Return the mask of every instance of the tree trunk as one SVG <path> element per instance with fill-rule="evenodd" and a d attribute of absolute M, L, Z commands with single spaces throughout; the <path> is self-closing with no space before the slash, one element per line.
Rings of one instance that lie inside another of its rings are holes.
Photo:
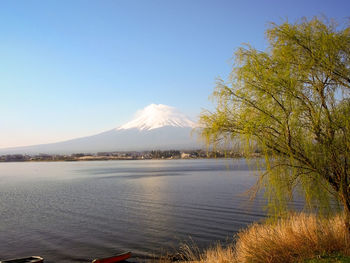
<path fill-rule="evenodd" d="M 350 236 L 350 213 L 349 208 L 344 208 L 345 216 L 345 225 L 346 229 Z"/>
<path fill-rule="evenodd" d="M 350 197 L 347 193 L 346 189 L 345 188 L 342 194 L 343 204 L 344 208 L 345 222 L 345 227 L 350 237 Z"/>

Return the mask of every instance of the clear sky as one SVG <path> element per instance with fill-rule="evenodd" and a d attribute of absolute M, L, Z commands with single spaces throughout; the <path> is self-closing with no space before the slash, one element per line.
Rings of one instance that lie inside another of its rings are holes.
<path fill-rule="evenodd" d="M 0 147 L 18 146 L 54 142 L 72 138 L 90 135 L 114 128 L 131 119 L 136 111 L 152 103 L 166 104 L 177 108 L 194 119 L 203 108 L 212 109 L 212 103 L 208 98 L 214 89 L 216 77 L 226 78 L 232 66 L 233 52 L 245 42 L 261 50 L 266 48 L 264 32 L 270 21 L 279 23 L 287 19 L 292 22 L 304 16 L 324 15 L 345 23 L 350 15 L 350 0 L 296 0 L 292 1 L 274 0 L 130 0 L 57 0 L 31 1 L 1 0 L 0 7 Z"/>

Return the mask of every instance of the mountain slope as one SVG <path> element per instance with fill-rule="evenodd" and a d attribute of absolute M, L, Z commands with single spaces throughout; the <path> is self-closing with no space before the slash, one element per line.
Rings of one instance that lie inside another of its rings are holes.
<path fill-rule="evenodd" d="M 137 113 L 134 119 L 127 123 L 117 128 L 95 135 L 56 143 L 3 149 L 0 149 L 0 154 L 12 154 L 16 153 L 27 154 L 47 153 L 52 154 L 56 153 L 58 154 L 79 153 L 77 152 L 91 153 L 113 151 L 131 151 L 154 150 L 165 150 L 176 149 L 180 150 L 201 148 L 194 133 L 191 133 L 196 124 L 174 108 L 164 105 L 158 105 L 152 104 Z"/>

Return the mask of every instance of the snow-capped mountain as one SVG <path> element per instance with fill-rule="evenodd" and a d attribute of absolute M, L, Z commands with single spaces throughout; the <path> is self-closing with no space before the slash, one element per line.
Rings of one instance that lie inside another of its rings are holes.
<path fill-rule="evenodd" d="M 173 149 L 178 150 L 197 149 L 202 148 L 203 144 L 200 144 L 193 129 L 197 125 L 186 116 L 175 108 L 166 105 L 158 104 L 160 105 L 152 104 L 137 112 L 134 119 L 116 128 L 96 135 L 74 139 L 62 142 L 14 148 L 0 149 L 0 154 L 12 154 L 16 153 L 27 154 L 45 153 L 50 154 L 56 153 L 58 154 L 87 152 L 92 153 L 98 152 L 119 151 L 167 150 Z"/>
<path fill-rule="evenodd" d="M 131 129 L 135 128 L 139 130 L 151 130 L 167 126 L 178 127 L 187 127 L 194 128 L 196 124 L 186 116 L 176 109 L 176 108 L 161 104 L 155 105 L 157 104 L 152 104 L 137 113 L 135 118 L 129 122 L 116 129 L 121 130 Z"/>

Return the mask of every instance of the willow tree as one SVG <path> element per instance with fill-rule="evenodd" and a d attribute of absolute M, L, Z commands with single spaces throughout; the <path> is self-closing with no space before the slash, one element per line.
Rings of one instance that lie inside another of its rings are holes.
<path fill-rule="evenodd" d="M 306 19 L 294 24 L 286 22 L 279 25 L 274 24 L 265 32 L 270 45 L 266 52 L 259 51 L 250 46 L 240 47 L 235 54 L 235 62 L 229 81 L 219 80 L 213 95 L 217 104 L 215 112 L 205 112 L 201 114 L 202 134 L 212 144 L 216 144 L 223 140 L 241 141 L 248 156 L 252 149 L 251 144 L 260 149 L 264 157 L 264 171 L 260 175 L 259 186 L 266 186 L 270 204 L 270 211 L 279 212 L 288 208 L 288 202 L 293 196 L 296 189 L 302 189 L 307 206 L 318 211 L 328 207 L 332 195 L 343 205 L 347 220 L 347 227 L 350 232 L 350 101 L 349 97 L 350 85 L 350 27 L 345 26 L 341 28 L 333 22 L 328 22 L 318 18 Z"/>

